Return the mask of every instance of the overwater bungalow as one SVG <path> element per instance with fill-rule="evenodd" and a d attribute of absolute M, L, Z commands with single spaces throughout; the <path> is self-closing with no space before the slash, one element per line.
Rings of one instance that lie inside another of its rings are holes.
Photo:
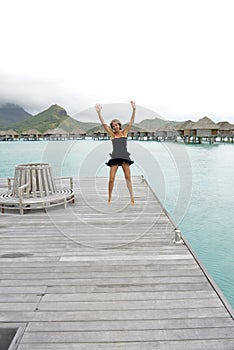
<path fill-rule="evenodd" d="M 87 131 L 86 135 L 89 137 L 92 137 L 93 140 L 106 140 L 110 138 L 108 134 L 102 125 L 99 125 Z"/>
<path fill-rule="evenodd" d="M 195 123 L 190 120 L 188 120 L 178 125 L 176 129 L 179 134 L 179 135 L 184 141 L 185 142 L 190 142 L 190 140 L 194 140 L 195 138 L 195 130 L 193 128 L 194 124 Z"/>
<path fill-rule="evenodd" d="M 84 139 L 86 135 L 86 133 L 82 128 L 76 127 L 69 133 L 69 138 L 72 139 Z"/>
<path fill-rule="evenodd" d="M 59 128 L 54 128 L 56 129 L 50 129 L 45 132 L 44 133 L 43 135 L 46 140 L 65 140 L 69 138 L 69 133 L 63 129 Z"/>
<path fill-rule="evenodd" d="M 21 139 L 25 140 L 26 141 L 35 141 L 40 139 L 41 137 L 42 139 L 42 133 L 36 129 L 31 129 L 21 132 Z"/>
<path fill-rule="evenodd" d="M 186 121 L 184 124 L 180 125 L 178 131 L 184 142 L 188 143 L 192 142 L 193 143 L 201 143 L 205 141 L 206 142 L 212 143 L 214 142 L 217 135 L 218 134 L 219 126 L 209 118 L 207 117 L 203 117 L 196 122 L 192 122 L 191 120 Z"/>
<path fill-rule="evenodd" d="M 155 134 L 155 139 L 158 141 L 176 141 L 179 134 L 177 130 L 175 125 L 173 123 L 169 122 L 163 126 L 160 127 L 156 129 Z"/>
<path fill-rule="evenodd" d="M 215 141 L 215 137 L 217 136 L 219 128 L 219 126 L 209 118 L 207 117 L 203 117 L 193 124 L 192 128 L 195 132 L 195 138 L 198 143 L 200 143 L 203 141 L 209 141 L 207 142 L 212 143 Z"/>
<path fill-rule="evenodd" d="M 129 138 L 133 140 L 142 140 L 146 141 L 151 140 L 154 138 L 155 132 L 151 130 L 148 130 L 144 128 L 142 128 L 136 125 L 132 125 L 131 129 L 129 130 L 128 137 Z M 126 125 L 122 126 L 125 127 L 125 126 Z"/>
<path fill-rule="evenodd" d="M 8 141 L 18 141 L 19 139 L 19 133 L 18 133 L 14 130 L 12 129 L 11 129 L 4 131 L 4 132 L 3 136 L 2 134 L 3 140 Z"/>
<path fill-rule="evenodd" d="M 233 142 L 234 140 L 234 125 L 229 123 L 230 122 L 225 121 L 223 122 L 218 122 L 217 125 L 219 126 L 218 135 L 217 135 L 221 142 L 226 142 L 224 141 Z"/>

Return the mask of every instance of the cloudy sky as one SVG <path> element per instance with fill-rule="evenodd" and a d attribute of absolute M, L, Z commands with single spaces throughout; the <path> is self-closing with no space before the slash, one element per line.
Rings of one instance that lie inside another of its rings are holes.
<path fill-rule="evenodd" d="M 228 0 L 68 0 L 42 0 L 38 1 L 24 0 L 1 0 L 1 8 L 0 103 L 11 102 L 17 103 L 33 114 L 41 111 L 56 103 L 64 107 L 70 115 L 79 114 L 91 107 L 97 102 L 104 104 L 129 103 L 133 98 L 139 106 L 151 110 L 166 119 L 175 120 L 198 119 L 206 115 L 215 121 L 228 120 L 234 123 L 233 83 L 234 79 L 234 57 L 233 40 L 234 26 L 232 6 L 233 2 Z M 138 122 L 143 116 L 138 113 Z"/>

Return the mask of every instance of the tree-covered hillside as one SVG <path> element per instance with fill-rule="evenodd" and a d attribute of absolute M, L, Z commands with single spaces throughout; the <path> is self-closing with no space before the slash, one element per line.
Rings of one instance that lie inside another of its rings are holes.
<path fill-rule="evenodd" d="M 3 104 L 5 105 L 0 106 L 0 129 L 7 129 L 11 128 L 12 124 L 26 120 L 32 116 L 31 114 L 27 112 L 21 107 L 15 104 L 9 103 Z"/>
<path fill-rule="evenodd" d="M 98 125 L 95 123 L 85 123 L 77 121 L 69 116 L 64 108 L 56 104 L 51 106 L 47 109 L 33 116 L 22 121 L 15 123 L 5 125 L 5 129 L 9 128 L 9 127 L 19 132 L 30 129 L 35 129 L 43 133 L 49 129 L 53 129 L 58 127 L 62 128 L 67 131 L 71 131 L 74 129 L 78 128 L 84 131 L 84 132 L 92 127 Z"/>

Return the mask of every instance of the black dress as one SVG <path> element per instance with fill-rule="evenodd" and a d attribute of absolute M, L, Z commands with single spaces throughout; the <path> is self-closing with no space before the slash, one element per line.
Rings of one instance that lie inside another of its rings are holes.
<path fill-rule="evenodd" d="M 127 163 L 130 165 L 134 163 L 135 162 L 130 159 L 130 154 L 127 150 L 127 138 L 125 137 L 122 137 L 118 138 L 114 138 L 112 139 L 113 151 L 114 152 L 110 153 L 111 159 L 105 164 L 111 167 L 113 165 L 122 165 L 123 163 Z"/>

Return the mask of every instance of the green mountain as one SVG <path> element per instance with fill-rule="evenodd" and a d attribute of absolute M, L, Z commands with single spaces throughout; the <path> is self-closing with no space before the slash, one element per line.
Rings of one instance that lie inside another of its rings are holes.
<path fill-rule="evenodd" d="M 25 121 L 14 124 L 12 127 L 14 129 L 18 132 L 21 132 L 28 129 L 36 129 L 41 132 L 45 132 L 46 130 L 51 129 L 58 127 L 61 123 L 61 122 L 66 120 L 67 116 L 67 114 L 65 110 L 61 107 L 57 105 L 52 105 L 52 106 L 48 108 L 48 109 L 33 116 L 29 119 L 25 120 Z"/>
<path fill-rule="evenodd" d="M 68 131 L 72 131 L 73 129 L 77 129 L 77 128 L 82 130 L 85 132 L 86 132 L 92 128 L 93 128 L 99 125 L 98 123 L 90 122 L 82 122 L 74 119 L 70 117 L 68 117 L 65 121 L 60 124 L 60 127 L 65 130 Z"/>
<path fill-rule="evenodd" d="M 85 123 L 77 121 L 69 116 L 64 108 L 56 104 L 51 106 L 47 109 L 27 119 L 17 123 L 11 124 L 10 127 L 18 132 L 21 132 L 30 129 L 36 129 L 43 133 L 49 129 L 53 129 L 59 127 L 67 131 L 71 131 L 78 128 L 85 131 L 92 127 L 94 123 Z"/>
<path fill-rule="evenodd" d="M 27 112 L 21 107 L 15 104 L 9 103 L 3 104 L 5 105 L 0 106 L 0 129 L 2 129 L 2 130 L 11 128 L 14 123 L 21 122 L 26 120 L 32 116 L 31 114 Z"/>

